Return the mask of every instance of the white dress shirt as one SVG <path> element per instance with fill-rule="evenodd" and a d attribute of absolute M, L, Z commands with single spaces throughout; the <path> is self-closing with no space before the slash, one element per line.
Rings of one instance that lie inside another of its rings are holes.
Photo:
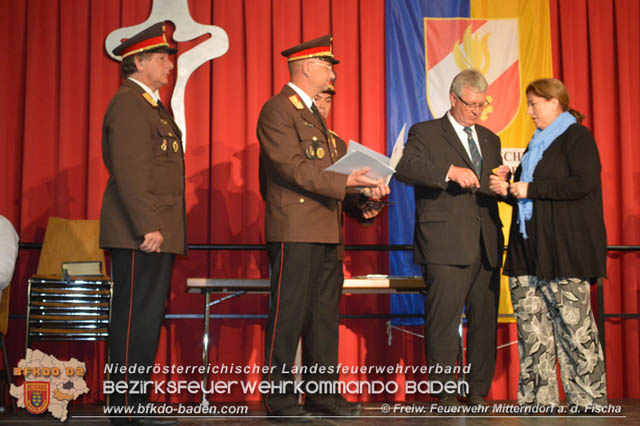
<path fill-rule="evenodd" d="M 455 118 L 451 115 L 450 111 L 447 112 L 447 116 L 455 131 L 470 160 L 471 160 L 471 153 L 469 147 L 468 135 L 464 130 L 465 126 L 464 126 L 457 122 Z M 478 137 L 475 129 L 475 125 L 471 126 L 471 128 L 473 137 L 476 142 L 476 146 L 481 156 L 482 154 L 480 147 L 478 143 Z M 450 181 L 450 179 L 447 172 L 445 179 L 446 182 Z"/>
<path fill-rule="evenodd" d="M 0 290 L 6 288 L 10 283 L 14 272 L 18 251 L 18 246 L 19 238 L 11 222 L 3 216 L 0 215 Z M 0 301 L 2 294 L 0 291 Z"/>
<path fill-rule="evenodd" d="M 475 127 L 475 125 L 471 126 L 464 126 L 456 121 L 456 119 L 448 111 L 447 116 L 453 127 L 470 159 L 472 159 L 468 141 L 468 136 L 464 129 L 466 127 L 470 127 L 472 131 L 472 135 L 479 153 L 482 157 L 482 152 L 478 143 L 478 136 Z"/>
<path fill-rule="evenodd" d="M 131 77 L 128 77 L 128 79 L 134 82 L 144 89 L 154 100 L 156 102 L 161 101 L 159 96 L 159 92 L 156 90 L 157 91 L 152 91 L 148 86 L 141 82 Z"/>
<path fill-rule="evenodd" d="M 300 97 L 303 102 L 307 107 L 310 111 L 313 103 L 313 99 L 301 89 L 293 83 L 288 81 L 287 85 L 293 89 Z"/>

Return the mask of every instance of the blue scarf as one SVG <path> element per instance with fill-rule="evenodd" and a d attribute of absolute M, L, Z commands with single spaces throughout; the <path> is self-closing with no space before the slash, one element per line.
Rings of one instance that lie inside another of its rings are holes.
<path fill-rule="evenodd" d="M 522 172 L 520 178 L 520 182 L 533 182 L 533 174 L 538 163 L 541 159 L 545 151 L 557 137 L 564 133 L 569 126 L 576 122 L 575 117 L 568 112 L 563 112 L 549 125 L 543 130 L 537 129 L 534 133 L 529 143 L 527 152 L 522 157 L 521 162 Z M 518 200 L 518 218 L 519 230 L 525 240 L 528 238 L 526 231 L 525 222 L 531 219 L 533 211 L 533 201 L 528 198 Z"/>

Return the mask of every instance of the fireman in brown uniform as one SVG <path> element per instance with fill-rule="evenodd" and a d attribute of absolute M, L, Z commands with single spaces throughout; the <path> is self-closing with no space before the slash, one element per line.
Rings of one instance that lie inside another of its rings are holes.
<path fill-rule="evenodd" d="M 186 254 L 185 194 L 184 185 L 184 161 L 180 130 L 159 99 L 157 90 L 168 82 L 169 75 L 174 67 L 169 55 L 177 52 L 167 44 L 163 23 L 158 23 L 128 39 L 113 50 L 114 54 L 122 57 L 121 71 L 124 81 L 108 105 L 103 121 L 102 140 L 103 161 L 110 175 L 104 193 L 100 221 L 101 227 L 100 246 L 110 251 L 114 288 L 109 338 L 110 363 L 127 367 L 127 373 L 110 374 L 110 380 L 127 382 L 130 392 L 110 394 L 110 405 L 133 407 L 147 404 L 147 393 L 134 393 L 133 388 L 138 382 L 150 379 L 150 374 L 129 373 L 128 366 L 146 367 L 153 365 L 170 285 L 174 256 Z M 176 424 L 175 420 L 163 418 L 143 418 L 135 416 L 142 413 L 134 412 L 132 417 L 112 417 L 112 423 L 127 424 Z"/>
<path fill-rule="evenodd" d="M 323 119 L 313 101 L 314 97 L 328 88 L 334 78 L 333 65 L 338 63 L 331 50 L 331 37 L 327 35 L 298 45 L 281 52 L 288 59 L 290 80 L 281 92 L 268 100 L 262 108 L 257 127 L 257 134 L 260 144 L 260 179 L 262 195 L 266 202 L 265 213 L 266 237 L 271 268 L 271 305 L 265 340 L 265 363 L 269 367 L 265 379 L 276 385 L 263 398 L 269 415 L 290 416 L 302 421 L 312 412 L 331 415 L 359 415 L 361 408 L 358 404 L 348 403 L 339 393 L 306 393 L 304 408 L 298 405 L 298 397 L 291 386 L 284 386 L 294 378 L 287 371 L 293 363 L 298 342 L 302 337 L 304 366 L 336 366 L 338 361 L 338 304 L 342 288 L 342 264 L 338 256 L 338 248 L 341 242 L 342 205 L 349 188 L 367 188 L 373 198 L 380 199 L 390 192 L 382 179 L 376 180 L 365 176 L 368 170 L 363 169 L 344 175 L 325 171 L 340 155 Z M 336 381 L 337 374 L 305 374 L 304 382 Z"/>

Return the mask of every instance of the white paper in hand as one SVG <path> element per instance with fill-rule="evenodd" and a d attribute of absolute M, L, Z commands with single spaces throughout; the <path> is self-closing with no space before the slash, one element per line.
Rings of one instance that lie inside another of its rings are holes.
<path fill-rule="evenodd" d="M 344 174 L 349 174 L 354 171 L 367 167 L 370 169 L 366 176 L 375 179 L 385 178 L 395 172 L 394 168 L 389 167 L 389 158 L 354 141 L 350 141 L 347 154 L 338 160 L 338 161 L 324 170 Z"/>
<path fill-rule="evenodd" d="M 391 167 L 395 170 L 395 168 L 399 162 L 402 157 L 404 148 L 404 137 L 406 129 L 406 124 L 405 122 L 402 128 L 396 139 L 391 155 L 389 165 Z M 388 185 L 390 181 L 392 176 L 390 174 L 386 179 L 386 184 Z"/>
<path fill-rule="evenodd" d="M 386 156 L 355 141 L 351 140 L 349 142 L 348 151 L 358 151 L 370 156 L 375 159 L 384 164 L 388 166 L 390 163 L 390 158 Z"/>

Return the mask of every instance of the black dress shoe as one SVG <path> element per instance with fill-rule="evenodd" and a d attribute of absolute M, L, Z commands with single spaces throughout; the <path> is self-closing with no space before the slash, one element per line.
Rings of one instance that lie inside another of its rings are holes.
<path fill-rule="evenodd" d="M 336 403 L 339 405 L 343 405 L 346 409 L 351 410 L 353 416 L 360 416 L 362 412 L 363 408 L 363 404 L 356 402 L 350 402 L 345 399 L 342 395 L 337 395 L 336 398 Z"/>
<path fill-rule="evenodd" d="M 173 426 L 179 424 L 179 420 L 176 418 L 136 418 L 133 424 L 136 425 L 147 426 Z"/>
<path fill-rule="evenodd" d="M 473 406 L 484 407 L 489 405 L 483 397 L 479 395 L 470 395 L 467 399 L 467 403 L 469 406 Z"/>
<path fill-rule="evenodd" d="M 285 408 L 274 412 L 269 414 L 268 419 L 272 421 L 284 423 L 308 423 L 313 421 L 313 419 L 310 412 L 305 411 L 302 407 L 296 404 L 296 405 Z"/>
<path fill-rule="evenodd" d="M 336 395 L 333 397 L 317 401 L 308 397 L 305 401 L 304 409 L 318 415 L 339 416 L 360 416 L 363 408 L 362 404 L 349 402 L 341 395 Z"/>
<path fill-rule="evenodd" d="M 129 425 L 134 424 L 134 420 L 127 417 L 110 417 L 110 423 L 113 425 Z"/>
<path fill-rule="evenodd" d="M 439 405 L 445 407 L 449 407 L 460 406 L 462 405 L 455 395 L 446 395 L 439 398 Z"/>

